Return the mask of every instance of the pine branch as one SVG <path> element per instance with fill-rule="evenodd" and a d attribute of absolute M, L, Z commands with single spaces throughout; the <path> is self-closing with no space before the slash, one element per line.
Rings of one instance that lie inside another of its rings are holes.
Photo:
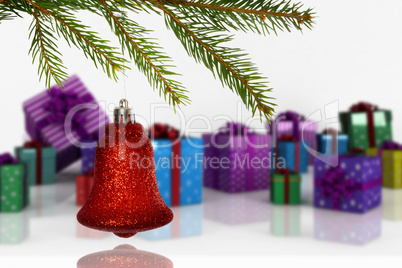
<path fill-rule="evenodd" d="M 176 76 L 180 75 L 168 69 L 173 66 L 169 65 L 172 61 L 170 57 L 160 51 L 161 48 L 150 38 L 144 37 L 151 32 L 142 27 L 134 21 L 127 18 L 127 16 L 122 15 L 118 17 L 114 15 L 112 11 L 106 8 L 105 18 L 107 19 L 110 26 L 119 39 L 123 51 L 125 50 L 129 52 L 130 57 L 135 63 L 140 71 L 146 75 L 150 84 L 159 90 L 159 96 L 163 93 L 166 101 L 166 96 L 169 96 L 169 104 L 172 104 L 174 108 L 181 103 L 185 105 L 190 101 L 183 93 L 187 92 L 180 83 L 168 78 L 171 76 Z M 105 1 L 102 1 L 107 8 Z M 109 20 L 107 15 L 111 18 Z"/>
<path fill-rule="evenodd" d="M 179 16 L 164 6 L 159 4 L 154 4 L 158 7 L 166 14 L 165 18 L 168 26 L 172 29 L 186 50 L 189 55 L 195 58 L 197 62 L 202 62 L 214 75 L 218 75 L 222 83 L 238 94 L 248 109 L 251 109 L 253 116 L 258 108 L 260 115 L 264 114 L 267 117 L 273 114 L 273 110 L 274 103 L 268 101 L 269 97 L 265 96 L 265 93 L 270 92 L 271 88 L 267 88 L 266 83 L 255 67 L 240 49 L 235 49 L 222 46 L 220 44 L 231 41 L 232 37 L 223 34 L 219 34 L 202 24 L 188 23 L 184 23 Z"/>
<path fill-rule="evenodd" d="M 109 77 L 113 77 L 117 79 L 116 71 L 127 68 L 124 64 L 126 60 L 118 55 L 114 50 L 116 49 L 107 45 L 109 41 L 100 39 L 95 32 L 87 30 L 89 27 L 84 25 L 70 14 L 68 10 L 58 7 L 58 11 L 57 13 L 52 10 L 52 3 L 40 2 L 42 7 L 30 0 L 24 0 L 43 13 L 54 18 L 56 30 L 59 36 L 63 36 L 70 46 L 70 42 L 83 51 L 85 56 L 91 58 L 97 68 L 97 62 L 99 64 Z M 46 4 L 48 8 L 43 8 Z"/>
<path fill-rule="evenodd" d="M 38 15 L 39 11 L 35 8 L 33 9 L 34 15 L 34 19 L 31 24 L 30 29 L 30 38 L 33 37 L 29 53 L 32 55 L 34 60 L 39 56 L 39 62 L 38 73 L 41 80 L 43 75 L 45 75 L 46 86 L 50 89 L 51 77 L 55 80 L 58 85 L 62 85 L 62 81 L 67 77 L 67 73 L 64 71 L 64 67 L 61 58 L 60 60 L 61 53 L 56 49 L 58 48 L 54 41 L 56 41 L 54 37 L 51 33 L 52 29 L 45 23 L 50 21 L 45 15 Z"/>
<path fill-rule="evenodd" d="M 301 25 L 311 29 L 313 21 L 312 21 L 314 13 L 311 8 L 301 12 L 303 5 L 299 3 L 292 4 L 289 0 L 263 0 L 259 1 L 251 0 L 234 1 L 230 0 L 200 0 L 196 1 L 178 0 L 159 0 L 171 8 L 177 9 L 180 14 L 185 14 L 187 19 L 200 23 L 207 22 L 219 30 L 224 31 L 230 29 L 248 31 L 250 30 L 259 34 L 267 34 L 271 31 L 277 32 L 278 29 L 282 31 L 285 30 L 290 31 L 290 27 L 293 26 L 298 30 L 302 30 Z"/>

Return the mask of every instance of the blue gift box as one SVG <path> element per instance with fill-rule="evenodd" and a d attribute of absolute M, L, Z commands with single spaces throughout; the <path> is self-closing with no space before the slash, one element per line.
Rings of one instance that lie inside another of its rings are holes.
<path fill-rule="evenodd" d="M 284 160 L 285 168 L 293 172 L 304 173 L 308 172 L 308 153 L 306 148 L 309 144 L 307 142 L 299 143 L 299 170 L 296 170 L 296 158 L 295 154 L 296 150 L 296 142 L 290 141 L 279 141 L 277 145 L 277 150 L 276 154 L 277 154 L 278 163 L 274 164 L 281 168 L 281 162 L 283 162 Z"/>
<path fill-rule="evenodd" d="M 339 154 L 346 154 L 348 151 L 348 136 L 344 134 L 338 134 L 336 144 L 337 152 L 333 152 L 334 145 L 333 143 L 333 139 L 332 135 L 324 134 L 317 134 L 316 138 L 317 140 L 317 150 L 319 153 L 328 155 L 336 153 Z"/>
<path fill-rule="evenodd" d="M 203 146 L 204 144 L 202 138 L 186 138 L 181 141 L 181 155 L 182 163 L 181 161 L 180 195 L 180 205 L 198 204 L 202 202 L 202 183 L 203 161 Z"/>
<path fill-rule="evenodd" d="M 202 175 L 203 163 L 203 140 L 200 138 L 185 138 L 180 141 L 180 188 L 178 192 L 179 194 L 180 205 L 198 204 L 202 202 Z M 157 181 L 159 190 L 163 199 L 168 206 L 172 206 L 172 141 L 163 139 L 158 140 L 153 140 L 152 144 L 154 148 L 155 164 Z"/>

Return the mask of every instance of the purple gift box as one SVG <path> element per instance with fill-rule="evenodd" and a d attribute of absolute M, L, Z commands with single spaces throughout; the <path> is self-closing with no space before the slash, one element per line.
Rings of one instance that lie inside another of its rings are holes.
<path fill-rule="evenodd" d="M 209 136 L 203 136 L 207 146 L 213 147 L 204 151 L 204 186 L 231 193 L 268 189 L 269 185 L 269 175 L 271 167 L 270 150 L 270 136 L 266 134 L 258 134 L 252 133 L 245 127 L 239 124 L 233 123 L 228 123 L 228 125 L 217 134 Z"/>
<path fill-rule="evenodd" d="M 359 213 L 364 213 L 373 208 L 381 204 L 381 198 L 382 172 L 381 161 L 379 157 L 369 157 L 361 155 L 343 155 L 339 157 L 339 166 L 332 167 L 325 163 L 325 159 L 315 159 L 314 170 L 314 205 L 319 208 L 322 208 Z"/>
<path fill-rule="evenodd" d="M 314 210 L 314 235 L 316 239 L 340 243 L 360 245 L 364 245 L 381 236 L 382 209 L 379 207 L 363 215 L 359 215 L 347 213 L 334 213 L 333 211 L 319 210 Z"/>
<path fill-rule="evenodd" d="M 306 121 L 304 117 L 296 113 L 291 111 L 287 111 L 287 112 L 279 114 L 275 120 L 271 124 L 267 124 L 269 133 L 272 135 L 274 145 L 278 139 L 285 135 L 290 135 L 294 137 L 299 141 L 303 141 L 307 143 L 309 148 L 316 151 L 316 143 L 317 123 L 310 121 Z M 308 154 L 309 159 L 309 163 L 311 166 L 314 162 L 314 157 L 312 154 Z"/>
<path fill-rule="evenodd" d="M 95 156 L 96 150 L 96 146 L 92 146 L 92 147 L 85 148 L 81 148 L 82 164 L 81 168 L 82 166 L 81 173 L 83 174 L 89 171 L 94 169 Z M 85 141 L 88 142 L 92 142 L 95 144 L 97 143 L 94 141 Z"/>
<path fill-rule="evenodd" d="M 105 113 L 99 106 L 93 96 L 87 89 L 78 76 L 75 75 L 64 81 L 62 90 L 56 85 L 45 91 L 29 99 L 23 103 L 23 107 L 25 115 L 26 130 L 31 137 L 55 148 L 57 152 L 56 163 L 56 171 L 60 171 L 81 157 L 81 153 L 79 148 L 73 144 L 84 139 L 98 140 L 103 134 L 104 128 L 109 122 L 108 116 Z M 83 106 L 76 106 L 83 103 Z"/>

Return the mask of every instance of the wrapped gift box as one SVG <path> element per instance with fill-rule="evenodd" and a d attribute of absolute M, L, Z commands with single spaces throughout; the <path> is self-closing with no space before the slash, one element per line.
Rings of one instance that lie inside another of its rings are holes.
<path fill-rule="evenodd" d="M 221 192 L 217 192 L 209 189 L 205 189 L 204 194 L 204 218 L 214 221 L 229 225 L 237 225 L 269 221 L 270 215 L 270 207 L 267 201 L 268 198 L 267 191 L 262 191 L 248 192 L 234 195 Z"/>
<path fill-rule="evenodd" d="M 180 140 L 154 139 L 152 143 L 154 150 L 156 174 L 159 190 L 163 199 L 168 206 L 175 206 L 182 205 L 197 204 L 202 202 L 202 174 L 203 166 L 202 162 L 203 158 L 203 140 L 199 138 L 193 138 L 187 137 Z"/>
<path fill-rule="evenodd" d="M 301 231 L 301 211 L 300 207 L 296 206 L 292 207 L 286 206 L 287 207 L 281 206 L 275 206 L 275 205 L 271 207 L 272 212 L 271 213 L 271 223 L 270 223 L 272 235 L 277 236 L 300 236 Z"/>
<path fill-rule="evenodd" d="M 139 233 L 139 236 L 148 240 L 155 241 L 167 239 L 178 238 L 190 237 L 194 236 L 198 236 L 202 234 L 202 205 L 190 205 L 192 206 L 173 207 L 172 210 L 175 216 L 172 222 L 167 225 L 160 228 L 144 232 Z"/>
<path fill-rule="evenodd" d="M 276 148 L 276 159 L 275 164 L 277 168 L 281 166 L 283 162 L 284 168 L 292 171 L 298 173 L 304 173 L 308 172 L 308 153 L 304 145 L 297 141 L 286 141 L 286 138 L 282 138 L 284 139 L 279 140 Z"/>
<path fill-rule="evenodd" d="M 214 173 L 209 173 L 209 175 L 213 174 L 214 177 L 204 177 L 204 181 L 208 181 L 208 183 L 203 185 L 222 191 L 230 193 L 235 193 L 251 191 L 268 189 L 269 185 L 269 175 L 271 166 L 270 151 L 270 136 L 266 134 L 262 134 L 250 133 L 249 129 L 242 125 L 235 123 L 228 123 L 227 126 L 214 136 L 213 140 L 217 142 L 208 144 L 214 146 L 218 155 L 210 159 L 204 158 L 206 169 L 215 169 Z"/>
<path fill-rule="evenodd" d="M 271 173 L 271 187 L 270 196 L 272 204 L 301 204 L 301 177 L 299 173 L 292 173 L 287 170 L 278 170 L 278 171 Z"/>
<path fill-rule="evenodd" d="M 393 150 L 384 150 L 382 153 L 383 175 L 383 186 L 389 188 L 402 188 L 402 150 L 395 151 Z"/>
<path fill-rule="evenodd" d="M 0 244 L 19 244 L 27 238 L 29 234 L 29 219 L 27 215 L 26 211 L 15 213 L 0 213 Z"/>
<path fill-rule="evenodd" d="M 383 189 L 383 202 L 382 200 L 383 206 L 382 205 L 383 214 L 383 218 L 388 220 L 397 221 L 402 221 L 402 189 L 393 190 L 387 189 Z"/>
<path fill-rule="evenodd" d="M 41 142 L 33 141 L 25 143 L 24 147 L 15 147 L 15 153 L 19 161 L 26 164 L 27 168 L 27 178 L 29 185 L 34 185 L 47 184 L 54 183 L 56 178 L 55 170 L 56 160 L 56 150 L 52 147 L 48 147 L 42 146 Z"/>
<path fill-rule="evenodd" d="M 219 168 L 212 164 L 216 161 L 219 161 L 219 150 L 216 145 L 217 145 L 217 135 L 215 134 L 209 133 L 202 136 L 205 146 L 204 150 L 203 169 L 203 185 L 208 188 L 218 189 L 218 182 Z"/>
<path fill-rule="evenodd" d="M 336 154 L 340 155 L 341 154 L 346 154 L 348 151 L 348 136 L 344 134 L 327 134 L 323 133 L 325 134 L 317 134 L 317 150 L 319 153 L 327 155 Z"/>
<path fill-rule="evenodd" d="M 307 146 L 313 150 L 316 150 L 316 143 L 317 123 L 311 121 L 305 120 L 305 117 L 296 113 L 292 111 L 288 111 L 278 115 L 276 119 L 272 123 L 268 125 L 268 132 L 272 135 L 273 143 L 276 144 L 278 139 L 283 136 L 292 136 L 296 138 L 300 143 L 301 147 Z M 308 163 L 312 166 L 314 157 L 312 154 L 308 154 Z"/>
<path fill-rule="evenodd" d="M 104 111 L 100 108 L 92 95 L 77 76 L 72 76 L 63 83 L 63 89 L 60 89 L 57 85 L 29 99 L 23 103 L 23 107 L 25 115 L 26 130 L 32 138 L 55 148 L 57 153 L 56 164 L 56 172 L 60 171 L 81 157 L 81 153 L 79 148 L 74 143 L 87 139 L 98 140 L 103 134 L 104 128 L 108 123 L 108 118 Z M 65 128 L 71 129 L 71 133 L 65 132 Z M 82 107 L 76 106 L 82 103 Z M 75 112 L 71 109 L 76 108 Z"/>
<path fill-rule="evenodd" d="M 381 235 L 381 208 L 377 208 L 363 215 L 359 215 L 346 213 L 340 213 L 316 209 L 314 212 L 314 235 L 317 240 L 324 240 L 332 242 L 361 245 L 367 244 Z"/>
<path fill-rule="evenodd" d="M 81 162 L 82 167 L 81 172 L 83 174 L 94 169 L 96 147 L 97 142 L 95 141 L 84 141 L 87 143 L 92 143 L 96 146 L 85 147 L 82 147 L 81 150 L 82 164 Z"/>
<path fill-rule="evenodd" d="M 339 165 L 335 167 L 331 167 L 320 159 L 316 159 L 314 170 L 314 179 L 315 183 L 314 196 L 314 205 L 319 208 L 323 208 L 350 212 L 363 213 L 381 204 L 381 161 L 379 157 L 370 157 L 359 155 L 343 155 L 339 157 Z"/>
<path fill-rule="evenodd" d="M 29 203 L 29 188 L 26 175 L 26 168 L 25 164 L 21 163 L 17 163 L 17 160 L 9 154 L 5 153 L 0 155 L 0 197 L 1 195 L 0 204 L 0 212 L 19 212 L 23 210 Z"/>
<path fill-rule="evenodd" d="M 79 206 L 83 206 L 86 202 L 90 194 L 90 192 L 92 188 L 94 180 L 94 177 L 93 170 L 91 170 L 86 173 L 81 175 L 76 176 L 75 180 L 76 188 L 76 205 Z"/>
<path fill-rule="evenodd" d="M 362 102 L 352 106 L 349 112 L 344 112 L 340 113 L 340 117 L 342 132 L 348 135 L 349 139 L 349 148 L 361 148 L 365 150 L 371 147 L 380 147 L 383 142 L 388 140 L 392 140 L 392 127 L 391 123 L 392 119 L 392 113 L 388 110 L 379 110 L 377 107 L 370 104 Z"/>

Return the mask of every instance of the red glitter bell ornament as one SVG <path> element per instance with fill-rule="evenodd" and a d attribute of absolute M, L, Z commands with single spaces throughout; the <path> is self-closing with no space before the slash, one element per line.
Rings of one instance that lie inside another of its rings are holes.
<path fill-rule="evenodd" d="M 102 231 L 109 231 L 120 237 L 127 238 L 133 236 L 137 233 L 161 227 L 173 221 L 173 213 L 163 200 L 158 189 L 155 171 L 154 153 L 151 142 L 144 133 L 143 125 L 135 122 L 135 117 L 128 105 L 128 100 L 122 99 L 118 108 L 115 108 L 114 113 L 115 122 L 106 126 L 104 136 L 99 140 L 96 150 L 94 172 L 94 183 L 89 197 L 77 215 L 78 222 L 87 227 Z"/>

